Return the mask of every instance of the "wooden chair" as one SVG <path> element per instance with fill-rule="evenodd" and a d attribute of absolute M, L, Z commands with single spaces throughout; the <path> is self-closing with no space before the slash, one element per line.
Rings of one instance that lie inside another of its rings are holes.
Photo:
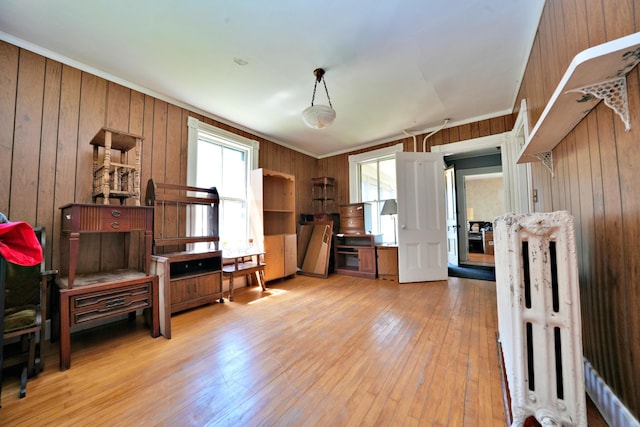
<path fill-rule="evenodd" d="M 4 297 L 3 336 L 4 354 L 3 367 L 24 364 L 21 375 L 20 398 L 24 397 L 26 393 L 26 384 L 27 378 L 37 375 L 44 367 L 44 353 L 47 298 L 47 286 L 50 279 L 58 272 L 54 271 L 44 271 L 44 260 L 39 264 L 28 267 L 6 262 Z M 34 232 L 44 250 L 46 240 L 44 228 L 35 228 Z"/>

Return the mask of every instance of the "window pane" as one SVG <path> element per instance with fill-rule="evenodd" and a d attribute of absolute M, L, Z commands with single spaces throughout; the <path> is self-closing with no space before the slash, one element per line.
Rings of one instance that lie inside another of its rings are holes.
<path fill-rule="evenodd" d="M 247 178 L 246 168 L 245 153 L 240 150 L 224 147 L 222 153 L 223 161 L 218 163 L 212 163 L 209 167 L 221 168 L 223 174 L 222 187 L 219 191 L 221 197 L 229 197 L 246 199 L 247 189 L 246 176 Z"/>
<path fill-rule="evenodd" d="M 387 159 L 379 162 L 380 176 L 379 189 L 380 187 L 380 200 L 395 199 L 396 197 L 396 171 L 395 166 L 396 164 L 395 159 Z"/>
<path fill-rule="evenodd" d="M 247 232 L 246 204 L 244 201 L 232 200 L 222 200 L 220 204 L 221 223 L 225 226 L 220 229 L 220 240 L 224 249 L 233 249 L 246 248 L 248 239 Z"/>
<path fill-rule="evenodd" d="M 361 191 L 361 197 L 362 201 L 372 201 L 377 200 L 378 190 L 378 184 L 377 171 L 378 167 L 377 162 L 362 163 L 360 169 Z"/>
<path fill-rule="evenodd" d="M 207 188 L 215 186 L 218 187 L 222 182 L 222 169 L 218 167 L 222 162 L 222 147 L 204 140 L 198 140 L 198 149 L 196 177 L 197 186 Z M 221 191 L 219 187 L 217 191 Z"/>

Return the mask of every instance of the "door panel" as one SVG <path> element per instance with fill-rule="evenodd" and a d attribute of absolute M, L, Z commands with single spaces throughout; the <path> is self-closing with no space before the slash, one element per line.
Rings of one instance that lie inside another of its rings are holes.
<path fill-rule="evenodd" d="M 447 246 L 443 159 L 442 153 L 403 153 L 396 153 L 396 168 L 398 199 L 398 222 L 399 226 L 398 237 L 399 279 L 401 283 L 425 281 L 446 280 L 448 275 Z"/>

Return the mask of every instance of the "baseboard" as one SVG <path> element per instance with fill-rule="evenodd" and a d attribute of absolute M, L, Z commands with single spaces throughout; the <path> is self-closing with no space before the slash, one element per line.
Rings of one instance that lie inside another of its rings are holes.
<path fill-rule="evenodd" d="M 623 427 L 640 427 L 640 423 L 628 410 L 599 375 L 588 361 L 584 358 L 585 384 L 586 392 L 605 420 L 610 426 Z"/>

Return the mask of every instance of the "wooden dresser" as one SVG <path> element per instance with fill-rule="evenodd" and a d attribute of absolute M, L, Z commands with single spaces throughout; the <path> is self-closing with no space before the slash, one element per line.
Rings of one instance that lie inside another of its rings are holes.
<path fill-rule="evenodd" d="M 368 203 L 363 203 L 362 202 L 340 206 L 340 233 L 347 234 L 362 234 L 371 233 L 372 228 L 371 215 L 371 205 Z"/>

